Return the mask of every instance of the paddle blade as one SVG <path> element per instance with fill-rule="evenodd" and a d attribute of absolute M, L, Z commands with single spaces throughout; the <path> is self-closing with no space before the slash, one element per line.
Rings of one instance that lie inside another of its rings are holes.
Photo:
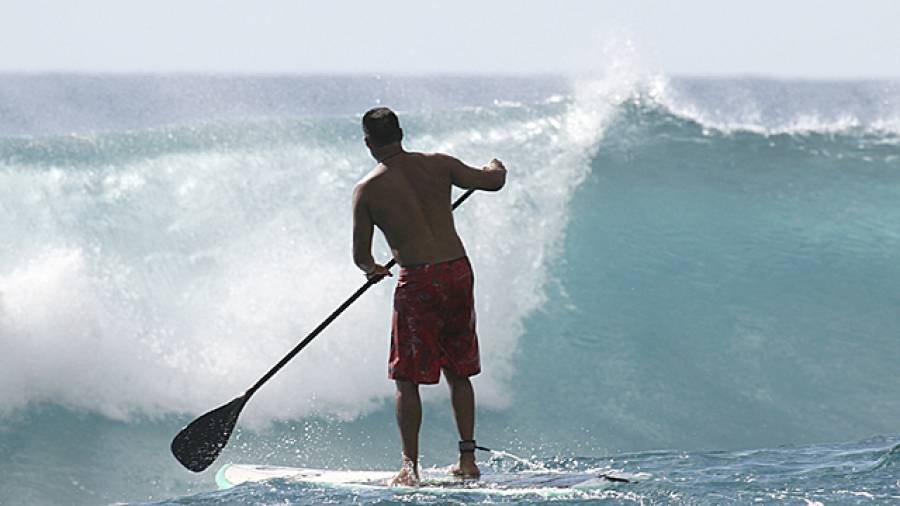
<path fill-rule="evenodd" d="M 246 399 L 243 395 L 224 405 L 201 416 L 186 426 L 176 435 L 171 444 L 171 450 L 176 459 L 185 467 L 194 472 L 201 472 L 210 466 L 216 459 L 228 441 L 241 411 L 246 403 Z"/>

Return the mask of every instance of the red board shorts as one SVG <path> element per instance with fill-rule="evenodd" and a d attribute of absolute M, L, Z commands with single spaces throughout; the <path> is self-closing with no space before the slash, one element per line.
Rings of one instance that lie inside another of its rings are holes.
<path fill-rule="evenodd" d="M 391 348 L 389 362 L 389 378 L 424 384 L 434 384 L 439 381 L 441 368 L 445 367 L 460 376 L 468 377 L 480 373 L 480 365 L 473 292 L 474 279 L 470 263 L 466 256 L 458 259 L 439 263 L 403 267 L 400 271 L 394 296 Z"/>

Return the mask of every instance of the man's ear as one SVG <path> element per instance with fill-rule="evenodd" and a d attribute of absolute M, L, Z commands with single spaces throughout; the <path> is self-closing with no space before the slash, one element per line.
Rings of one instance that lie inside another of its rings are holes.
<path fill-rule="evenodd" d="M 370 141 L 367 135 L 364 139 L 366 146 L 370 149 L 372 149 L 372 146 Z"/>

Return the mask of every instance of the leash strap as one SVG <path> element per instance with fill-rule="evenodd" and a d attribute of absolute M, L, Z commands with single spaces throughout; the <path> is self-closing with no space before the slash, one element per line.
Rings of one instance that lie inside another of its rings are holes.
<path fill-rule="evenodd" d="M 478 446 L 475 440 L 460 440 L 459 443 L 459 449 L 460 453 L 473 453 L 477 450 L 492 452 L 489 448 Z"/>

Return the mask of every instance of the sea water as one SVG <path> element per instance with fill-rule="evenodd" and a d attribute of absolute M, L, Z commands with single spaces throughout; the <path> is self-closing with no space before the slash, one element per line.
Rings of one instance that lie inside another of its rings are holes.
<path fill-rule="evenodd" d="M 476 166 L 498 157 L 510 168 L 507 186 L 499 193 L 477 193 L 456 211 L 457 226 L 474 265 L 483 371 L 476 379 L 479 443 L 524 457 L 530 465 L 575 472 L 602 468 L 649 474 L 642 482 L 564 498 L 526 497 L 523 502 L 674 504 L 769 503 L 900 503 L 900 82 L 665 78 L 615 64 L 594 77 L 303 77 L 3 75 L 0 84 L 0 504 L 331 504 L 460 503 L 472 497 L 345 492 L 281 481 L 216 492 L 212 473 L 224 462 L 388 471 L 399 464 L 399 444 L 386 372 L 392 279 L 369 291 L 254 397 L 217 465 L 197 476 L 183 469 L 168 452 L 169 441 L 185 423 L 241 393 L 364 282 L 350 258 L 350 197 L 353 186 L 374 164 L 361 140 L 360 114 L 374 105 L 388 105 L 399 111 L 407 149 L 448 152 Z M 423 388 L 422 464 L 440 468 L 453 462 L 457 437 L 444 386 Z M 515 471 L 521 460 L 481 455 L 483 467 Z M 379 236 L 374 254 L 385 262 L 390 252 Z"/>

